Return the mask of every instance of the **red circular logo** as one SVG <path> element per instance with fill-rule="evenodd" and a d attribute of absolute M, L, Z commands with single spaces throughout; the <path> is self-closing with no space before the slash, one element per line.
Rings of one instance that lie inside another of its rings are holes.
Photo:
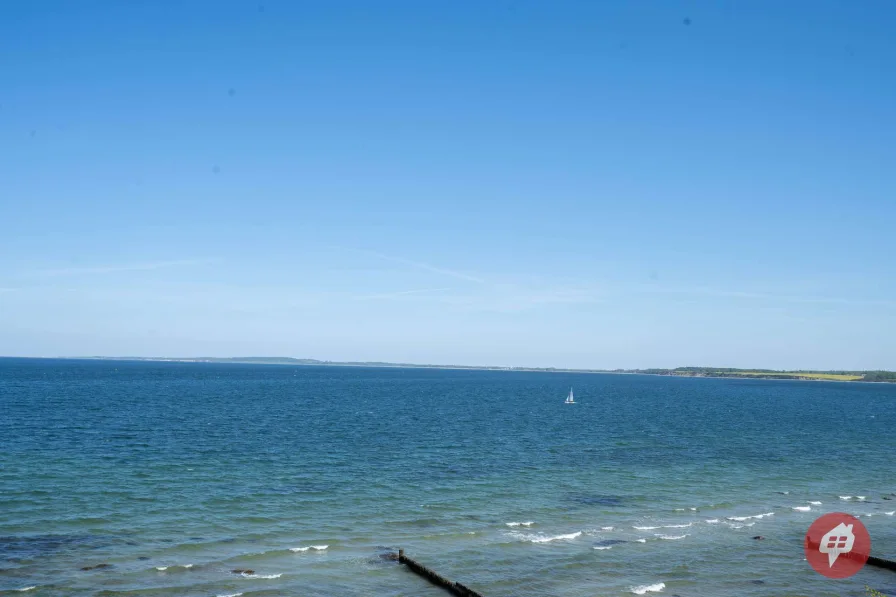
<path fill-rule="evenodd" d="M 830 513 L 822 516 L 813 522 L 806 534 L 804 546 L 807 561 L 816 572 L 830 578 L 846 578 L 854 575 L 864 566 L 870 555 L 871 549 L 871 540 L 867 529 L 856 517 L 843 513 Z"/>

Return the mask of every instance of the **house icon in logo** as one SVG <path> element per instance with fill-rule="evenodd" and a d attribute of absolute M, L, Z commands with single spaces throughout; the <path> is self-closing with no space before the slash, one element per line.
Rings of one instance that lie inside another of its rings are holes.
<path fill-rule="evenodd" d="M 838 557 L 842 554 L 847 554 L 852 551 L 855 540 L 855 536 L 853 533 L 853 524 L 847 525 L 841 522 L 840 524 L 824 534 L 819 546 L 819 552 L 828 554 L 828 565 L 832 568 Z"/>

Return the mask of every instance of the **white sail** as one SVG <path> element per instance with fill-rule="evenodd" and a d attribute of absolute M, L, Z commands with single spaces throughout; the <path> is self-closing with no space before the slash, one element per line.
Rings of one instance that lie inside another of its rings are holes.
<path fill-rule="evenodd" d="M 570 391 L 565 403 L 570 404 L 574 404 L 574 397 L 573 390 L 574 389 L 570 388 Z"/>

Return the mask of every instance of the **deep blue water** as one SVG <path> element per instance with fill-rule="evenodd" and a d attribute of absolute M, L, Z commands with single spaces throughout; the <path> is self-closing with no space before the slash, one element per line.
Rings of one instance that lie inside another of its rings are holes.
<path fill-rule="evenodd" d="M 398 547 L 442 573 L 494 597 L 515 595 L 576 597 L 644 594 L 692 596 L 862 595 L 865 584 L 896 593 L 896 574 L 866 568 L 851 580 L 831 581 L 815 574 L 803 559 L 802 538 L 812 519 L 831 510 L 859 515 L 870 531 L 875 555 L 896 558 L 896 438 L 896 385 L 696 379 L 639 376 L 405 369 L 385 369 L 0 359 L 0 594 L 138 596 L 399 596 L 443 594 L 379 555 Z M 570 385 L 575 387 L 578 405 L 562 404 Z"/>

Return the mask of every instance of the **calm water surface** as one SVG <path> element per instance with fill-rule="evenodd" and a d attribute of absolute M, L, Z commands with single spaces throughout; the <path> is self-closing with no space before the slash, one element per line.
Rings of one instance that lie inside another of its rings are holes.
<path fill-rule="evenodd" d="M 862 517 L 872 536 L 874 554 L 896 558 L 896 385 L 404 369 L 376 369 L 0 359 L 0 594 L 135 596 L 434 596 L 443 594 L 380 555 L 399 546 L 445 575 L 480 590 L 485 596 L 618 596 L 634 594 L 725 597 L 862 595 L 865 584 L 896 594 L 896 574 L 867 568 L 851 579 L 833 582 L 816 575 L 803 559 L 802 538 L 811 521 L 824 512 L 843 511 Z M 577 405 L 562 404 L 570 386 L 575 386 Z"/>

